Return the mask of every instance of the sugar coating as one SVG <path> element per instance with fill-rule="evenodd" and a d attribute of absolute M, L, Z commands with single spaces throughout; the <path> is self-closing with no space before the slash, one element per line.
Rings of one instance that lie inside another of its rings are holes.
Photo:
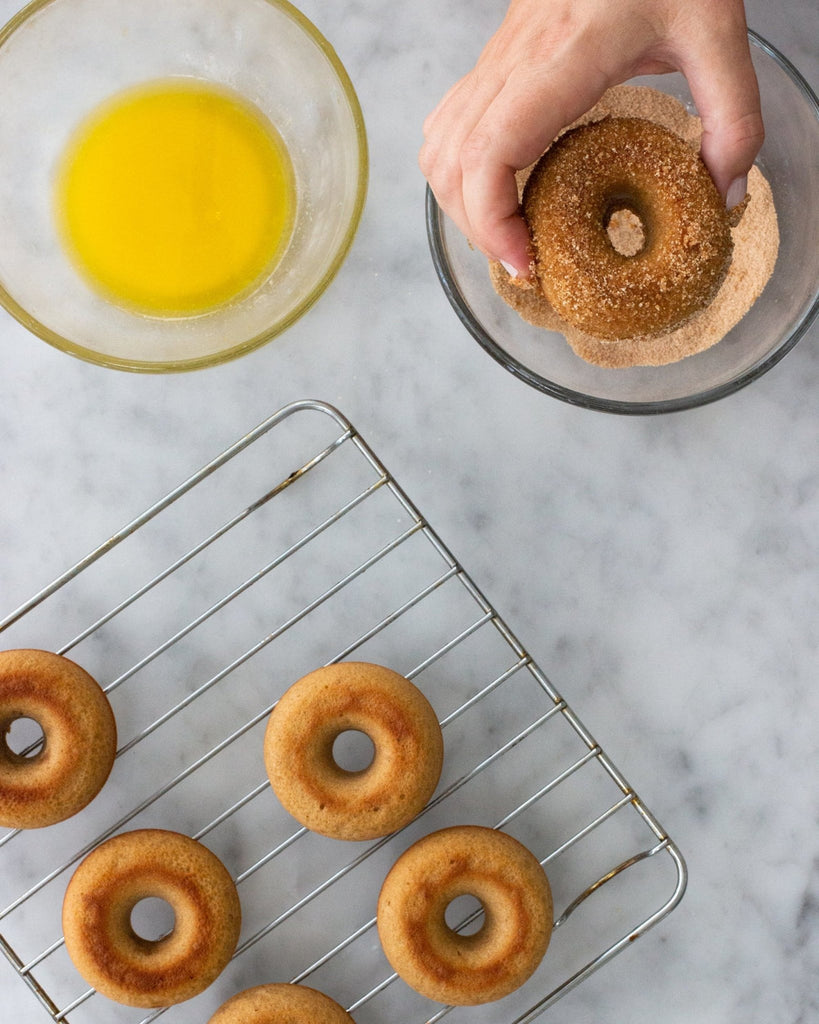
<path fill-rule="evenodd" d="M 773 271 L 779 247 L 778 225 L 770 187 L 758 168 L 753 167 L 748 177 L 748 201 L 737 224 L 731 219 L 733 251 L 729 267 L 720 287 L 705 308 L 690 317 L 683 325 L 651 337 L 636 337 L 617 340 L 602 340 L 572 325 L 559 315 L 540 290 L 516 284 L 499 264 L 490 262 L 490 277 L 497 293 L 529 323 L 564 335 L 576 354 L 588 362 L 607 368 L 666 365 L 706 349 L 720 341 L 745 314 L 762 292 Z M 699 119 L 689 114 L 681 103 L 671 96 L 646 87 L 618 86 L 609 90 L 602 100 L 577 123 L 584 124 L 610 116 L 645 118 L 671 129 L 694 151 L 698 149 L 701 130 Z M 532 169 L 528 167 L 517 176 L 521 195 Z"/>
<path fill-rule="evenodd" d="M 546 298 L 563 319 L 603 341 L 655 335 L 680 325 L 710 302 L 725 276 L 730 260 L 732 243 L 726 208 L 700 157 L 671 131 L 644 118 L 608 118 L 576 128 L 559 139 L 536 166 L 524 189 L 523 212 L 531 231 L 536 275 Z M 623 209 L 632 210 L 643 224 L 646 237 L 643 249 L 631 256 L 618 252 L 606 232 L 611 213 Z"/>

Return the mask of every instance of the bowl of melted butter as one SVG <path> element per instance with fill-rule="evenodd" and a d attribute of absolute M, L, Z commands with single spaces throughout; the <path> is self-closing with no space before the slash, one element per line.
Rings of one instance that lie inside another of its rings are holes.
<path fill-rule="evenodd" d="M 37 0 L 21 10 L 0 32 L 0 90 L 7 114 L 0 122 L 0 303 L 35 335 L 74 355 L 110 367 L 154 372 L 192 369 L 234 358 L 270 340 L 302 316 L 326 289 L 349 251 L 363 209 L 367 183 L 367 137 L 354 87 L 331 45 L 295 7 L 281 0 Z"/>

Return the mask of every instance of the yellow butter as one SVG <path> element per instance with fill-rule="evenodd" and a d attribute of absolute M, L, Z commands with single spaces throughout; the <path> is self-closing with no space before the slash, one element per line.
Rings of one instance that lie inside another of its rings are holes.
<path fill-rule="evenodd" d="M 145 84 L 113 97 L 90 115 L 71 138 L 57 169 L 55 201 L 60 232 L 75 264 L 88 282 L 114 303 L 155 316 L 188 316 L 207 312 L 247 292 L 268 274 L 287 246 L 292 230 L 296 201 L 293 169 L 286 149 L 275 127 L 259 110 L 228 89 L 198 79 L 174 78 Z"/>

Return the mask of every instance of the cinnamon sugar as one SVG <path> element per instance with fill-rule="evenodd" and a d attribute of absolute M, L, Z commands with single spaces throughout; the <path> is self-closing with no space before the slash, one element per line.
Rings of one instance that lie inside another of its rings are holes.
<path fill-rule="evenodd" d="M 731 231 L 734 247 L 731 265 L 721 287 L 709 305 L 675 330 L 659 336 L 618 341 L 601 341 L 567 324 L 559 317 L 537 287 L 520 287 L 498 263 L 490 263 L 490 276 L 497 293 L 526 320 L 534 325 L 563 334 L 578 356 L 601 367 L 618 368 L 640 365 L 665 365 L 704 350 L 719 342 L 744 315 L 760 295 L 773 271 L 779 244 L 777 221 L 769 184 L 755 166 L 748 177 L 748 196 L 741 218 Z M 700 120 L 688 114 L 681 103 L 668 95 L 646 87 L 618 86 L 608 91 L 603 98 L 578 124 L 595 121 L 607 116 L 643 117 L 668 127 L 695 149 L 699 148 Z M 520 192 L 531 168 L 519 174 Z"/>

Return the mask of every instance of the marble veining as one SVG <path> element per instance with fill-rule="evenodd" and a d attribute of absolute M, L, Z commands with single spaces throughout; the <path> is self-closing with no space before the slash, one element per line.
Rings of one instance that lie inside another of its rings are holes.
<path fill-rule="evenodd" d="M 354 422 L 678 843 L 687 860 L 691 882 L 681 905 L 659 926 L 545 1013 L 543 1019 L 581 1024 L 654 1024 L 812 1024 L 819 1019 L 819 512 L 819 329 L 816 325 L 780 365 L 740 394 L 699 410 L 662 418 L 618 418 L 576 409 L 536 393 L 497 367 L 462 329 L 441 291 L 428 254 L 423 217 L 424 186 L 415 163 L 423 118 L 456 76 L 467 69 L 501 16 L 499 0 L 392 5 L 371 0 L 331 4 L 306 0 L 300 5 L 334 44 L 356 85 L 368 125 L 372 183 L 359 235 L 341 272 L 315 308 L 277 341 L 230 365 L 180 376 L 140 376 L 104 370 L 61 355 L 0 314 L 0 481 L 0 617 L 272 412 L 296 398 L 319 398 L 335 404 Z M 816 6 L 807 0 L 747 0 L 749 24 L 791 58 L 816 90 L 819 83 Z M 0 960 L 2 1020 L 34 1024 L 47 1017 L 4 960 Z M 224 834 L 216 851 L 245 866 L 255 853 Z M 34 902 L 27 926 L 47 942 L 46 909 Z M 509 724 L 499 707 L 492 728 L 502 734 Z M 116 769 L 123 779 L 133 770 L 126 754 Z M 2 0 L 0 19 L 10 17 L 18 5 Z M 262 965 L 255 957 L 247 964 L 247 984 Z M 235 769 L 253 775 L 253 763 L 240 760 Z M 226 715 L 237 713 L 235 694 L 224 705 Z M 175 758 L 157 739 L 156 757 Z M 360 893 L 350 881 L 351 906 Z"/>

